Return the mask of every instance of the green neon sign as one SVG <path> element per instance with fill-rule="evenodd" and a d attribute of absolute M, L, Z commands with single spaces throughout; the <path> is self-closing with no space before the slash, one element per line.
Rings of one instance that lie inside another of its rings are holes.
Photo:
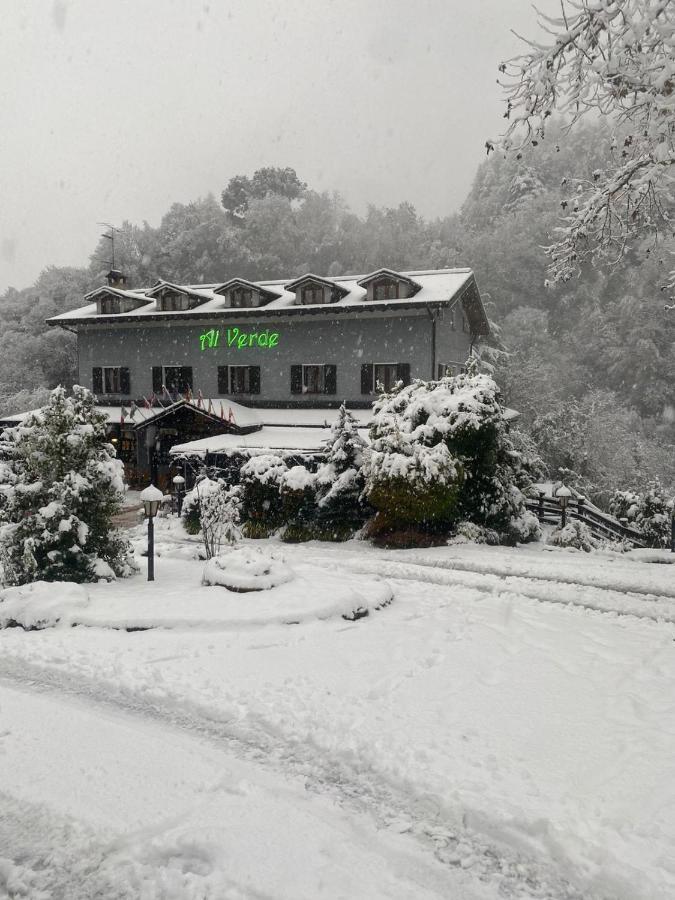
<path fill-rule="evenodd" d="M 251 347 L 272 348 L 278 345 L 279 332 L 271 332 L 268 328 L 260 332 L 244 332 L 237 325 L 226 329 L 223 334 L 223 346 L 232 347 L 238 350 Z M 211 329 L 199 335 L 200 351 L 218 348 L 221 338 L 221 329 Z"/>

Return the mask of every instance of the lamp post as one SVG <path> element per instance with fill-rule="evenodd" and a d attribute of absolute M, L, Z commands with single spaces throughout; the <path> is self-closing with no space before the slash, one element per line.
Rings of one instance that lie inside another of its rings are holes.
<path fill-rule="evenodd" d="M 172 479 L 177 499 L 177 515 L 180 516 L 181 514 L 184 492 L 185 479 L 182 475 L 177 475 Z"/>
<path fill-rule="evenodd" d="M 151 484 L 141 492 L 140 498 L 144 505 L 144 511 L 148 521 L 148 548 L 147 552 L 148 564 L 148 570 L 147 581 L 154 581 L 154 518 L 157 514 L 163 495 L 161 491 Z"/>
<path fill-rule="evenodd" d="M 569 500 L 572 495 L 570 490 L 563 484 L 556 492 L 556 496 L 560 505 L 561 511 L 561 528 L 565 528 L 566 524 L 566 511 Z"/>

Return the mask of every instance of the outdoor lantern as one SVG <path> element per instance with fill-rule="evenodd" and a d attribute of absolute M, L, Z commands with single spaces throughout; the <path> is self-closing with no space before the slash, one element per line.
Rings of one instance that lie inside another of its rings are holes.
<path fill-rule="evenodd" d="M 556 492 L 556 497 L 560 505 L 561 511 L 561 527 L 565 528 L 566 522 L 566 511 L 569 500 L 572 495 L 570 490 L 563 484 Z"/>
<path fill-rule="evenodd" d="M 177 499 L 177 513 L 180 517 L 182 507 L 183 495 L 185 482 L 185 478 L 181 475 L 177 475 L 172 479 Z"/>
<path fill-rule="evenodd" d="M 147 552 L 148 564 L 148 572 L 147 581 L 154 581 L 154 518 L 157 514 L 163 495 L 161 491 L 151 484 L 140 493 L 140 498 L 144 505 L 144 511 L 148 521 L 148 548 Z"/>
<path fill-rule="evenodd" d="M 161 491 L 151 484 L 140 493 L 140 498 L 144 505 L 145 516 L 149 519 L 154 518 L 157 514 L 163 495 Z"/>

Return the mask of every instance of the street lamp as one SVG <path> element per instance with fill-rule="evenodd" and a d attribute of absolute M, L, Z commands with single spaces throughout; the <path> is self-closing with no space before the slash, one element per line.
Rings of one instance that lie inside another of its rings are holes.
<path fill-rule="evenodd" d="M 177 475 L 172 479 L 177 499 L 177 513 L 179 517 L 181 514 L 184 491 L 185 479 L 182 475 Z"/>
<path fill-rule="evenodd" d="M 157 514 L 163 495 L 161 491 L 151 484 L 140 493 L 140 498 L 144 505 L 144 511 L 148 521 L 148 548 L 147 552 L 148 562 L 148 572 L 147 581 L 154 581 L 154 518 Z"/>
<path fill-rule="evenodd" d="M 569 500 L 572 495 L 570 490 L 563 484 L 556 492 L 556 496 L 560 505 L 561 511 L 561 528 L 565 528 L 566 524 L 566 511 Z"/>

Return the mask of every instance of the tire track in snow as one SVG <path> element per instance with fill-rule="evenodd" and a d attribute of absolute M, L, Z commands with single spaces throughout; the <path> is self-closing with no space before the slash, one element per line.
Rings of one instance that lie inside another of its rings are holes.
<path fill-rule="evenodd" d="M 409 581 L 436 585 L 442 587 L 461 587 L 473 589 L 489 595 L 506 594 L 513 599 L 520 597 L 547 603 L 577 606 L 594 611 L 622 616 L 631 616 L 675 624 L 675 600 L 668 595 L 619 590 L 570 580 L 548 579 L 541 576 L 526 577 L 480 571 L 437 560 L 425 562 L 396 562 L 386 559 L 386 577 L 402 582 Z M 341 558 L 339 567 L 349 566 L 350 573 L 382 575 L 384 559 L 365 560 L 362 556 Z M 324 563 L 338 569 L 334 559 L 326 558 Z M 570 591 L 578 587 L 578 592 Z"/>
<path fill-rule="evenodd" d="M 339 803 L 371 816 L 379 827 L 392 829 L 422 842 L 443 864 L 468 870 L 480 881 L 496 884 L 502 897 L 520 900 L 615 900 L 617 893 L 599 893 L 587 886 L 577 886 L 557 870 L 553 861 L 534 859 L 524 845 L 524 838 L 514 832 L 510 833 L 512 845 L 503 840 L 499 825 L 441 808 L 436 798 L 427 794 L 416 796 L 409 787 L 384 780 L 378 772 L 359 761 L 357 765 L 329 755 L 325 749 L 310 742 L 302 743 L 284 741 L 284 735 L 260 719 L 252 727 L 246 728 L 227 720 L 219 720 L 207 709 L 189 711 L 166 700 L 152 700 L 106 683 L 69 675 L 52 667 L 41 667 L 22 662 L 15 664 L 7 657 L 0 661 L 0 679 L 16 689 L 74 697 L 140 718 L 150 719 L 203 738 L 222 747 L 224 743 L 233 754 L 276 771 L 303 779 L 307 790 L 331 796 Z"/>

